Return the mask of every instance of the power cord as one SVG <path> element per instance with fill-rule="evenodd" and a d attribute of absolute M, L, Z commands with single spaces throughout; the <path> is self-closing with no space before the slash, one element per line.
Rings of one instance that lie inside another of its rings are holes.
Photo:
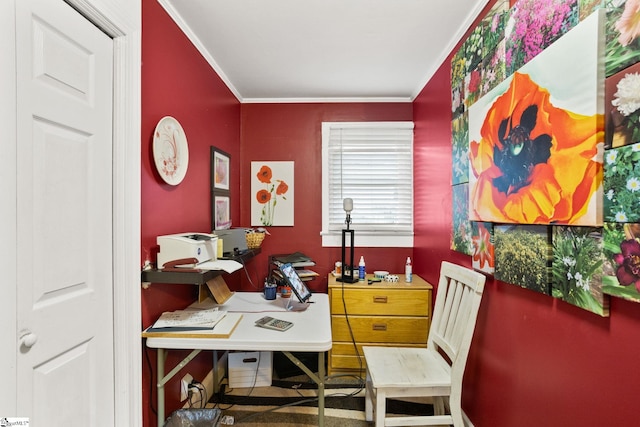
<path fill-rule="evenodd" d="M 199 404 L 199 409 L 205 408 L 208 401 L 208 397 L 207 394 L 206 389 L 203 384 L 197 381 L 193 380 L 188 386 L 188 390 L 187 395 L 188 396 L 189 408 L 194 408 L 194 404 Z M 192 398 L 196 392 L 199 396 L 199 399 L 194 402 Z"/>

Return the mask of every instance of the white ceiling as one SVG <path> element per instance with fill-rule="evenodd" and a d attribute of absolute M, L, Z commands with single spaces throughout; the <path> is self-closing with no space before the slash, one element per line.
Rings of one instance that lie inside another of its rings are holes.
<path fill-rule="evenodd" d="M 451 51 L 489 0 L 157 0 L 186 34 L 241 102 L 413 101 Z"/>

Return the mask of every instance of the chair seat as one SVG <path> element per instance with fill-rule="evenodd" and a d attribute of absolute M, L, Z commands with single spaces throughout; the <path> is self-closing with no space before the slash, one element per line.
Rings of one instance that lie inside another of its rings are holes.
<path fill-rule="evenodd" d="M 397 388 L 402 389 L 425 388 L 438 388 L 438 393 L 451 388 L 451 375 L 449 366 L 440 355 L 425 348 L 373 347 L 363 347 L 367 367 L 371 377 L 371 381 L 374 388 Z M 429 393 L 428 395 L 442 395 Z M 412 393 L 407 390 L 408 394 Z"/>

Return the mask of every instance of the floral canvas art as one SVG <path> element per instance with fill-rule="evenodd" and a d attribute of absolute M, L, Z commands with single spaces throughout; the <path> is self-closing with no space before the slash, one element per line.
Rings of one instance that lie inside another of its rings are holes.
<path fill-rule="evenodd" d="M 606 76 L 610 76 L 627 67 L 640 61 L 640 0 L 605 0 L 606 18 L 605 30 L 606 36 Z"/>
<path fill-rule="evenodd" d="M 468 123 L 467 114 L 465 113 L 452 121 L 452 182 L 454 186 L 461 183 L 467 183 L 469 178 L 468 171 L 468 150 L 469 146 L 468 141 Z"/>
<path fill-rule="evenodd" d="M 550 281 L 549 272 L 550 258 L 549 227 L 538 225 L 496 225 L 494 229 L 495 245 L 495 279 L 548 295 L 550 291 L 549 285 Z"/>
<path fill-rule="evenodd" d="M 294 226 L 294 162 L 288 161 L 280 162 L 251 162 L 251 187 L 252 191 L 251 210 L 251 226 Z"/>
<path fill-rule="evenodd" d="M 575 227 L 559 226 L 553 228 L 552 296 L 601 316 L 609 316 L 609 298 L 603 293 L 602 284 L 603 248 L 601 228 L 587 227 Z"/>
<path fill-rule="evenodd" d="M 471 224 L 468 219 L 468 184 L 460 184 L 452 187 L 452 193 L 453 215 L 452 230 L 451 249 L 468 255 L 472 255 Z"/>
<path fill-rule="evenodd" d="M 640 142 L 640 63 L 631 66 L 626 69 L 607 78 L 605 86 L 605 108 L 607 124 L 606 141 L 605 148 L 613 148 Z"/>
<path fill-rule="evenodd" d="M 604 241 L 603 292 L 610 295 L 636 302 L 640 302 L 640 224 L 636 223 L 630 224 L 604 223 Z"/>
<path fill-rule="evenodd" d="M 640 222 L 640 143 L 608 150 L 605 154 L 604 185 L 604 220 L 610 222 Z"/>
<path fill-rule="evenodd" d="M 495 257 L 493 223 L 477 222 L 471 222 L 472 236 L 472 245 L 473 249 L 472 258 L 472 267 L 477 270 L 490 274 L 493 274 L 495 270 Z"/>
<path fill-rule="evenodd" d="M 577 25 L 579 17 L 578 0 L 518 0 L 512 8 L 505 30 L 506 46 L 505 58 L 508 74 L 513 73 L 538 55 L 564 34 Z"/>
<path fill-rule="evenodd" d="M 475 221 L 527 224 L 557 224 L 598 226 L 602 224 L 602 160 L 604 140 L 603 90 L 602 86 L 603 70 L 598 65 L 602 56 L 598 37 L 602 14 L 596 12 L 565 35 L 472 106 L 469 111 L 470 162 L 469 197 L 469 219 Z"/>

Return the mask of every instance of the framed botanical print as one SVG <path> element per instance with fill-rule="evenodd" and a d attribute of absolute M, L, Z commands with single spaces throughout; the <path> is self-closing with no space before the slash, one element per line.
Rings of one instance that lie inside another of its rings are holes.
<path fill-rule="evenodd" d="M 229 182 L 230 178 L 230 155 L 223 151 L 213 146 L 211 148 L 211 172 L 212 188 L 215 190 L 229 190 L 230 188 Z"/>
<path fill-rule="evenodd" d="M 214 192 L 213 199 L 213 229 L 216 230 L 227 229 L 231 227 L 230 206 L 230 197 L 227 195 L 216 195 Z"/>

